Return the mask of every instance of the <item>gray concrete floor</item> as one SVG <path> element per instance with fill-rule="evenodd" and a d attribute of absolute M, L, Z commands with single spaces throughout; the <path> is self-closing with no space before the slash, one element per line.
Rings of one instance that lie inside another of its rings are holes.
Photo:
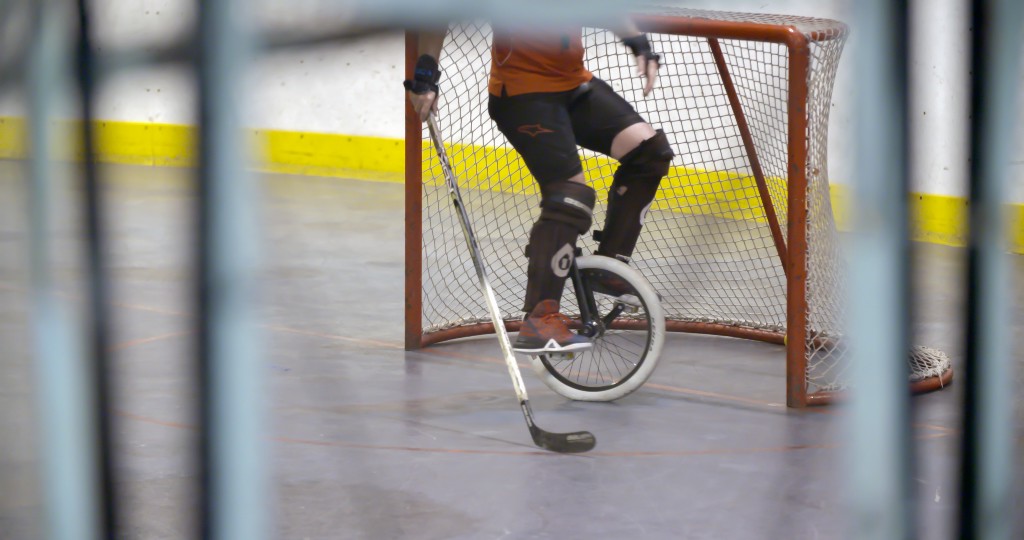
<path fill-rule="evenodd" d="M 838 408 L 796 411 L 784 408 L 784 364 L 782 347 L 726 338 L 672 334 L 657 372 L 642 390 L 615 403 L 575 403 L 556 396 L 524 369 L 539 423 L 551 430 L 589 429 L 598 436 L 598 449 L 587 455 L 562 457 L 532 447 L 494 339 L 482 337 L 411 352 L 402 351 L 403 255 L 401 185 L 265 174 L 263 217 L 265 243 L 264 330 L 278 537 L 290 539 L 603 538 L 813 539 L 842 537 L 848 522 L 843 507 L 843 427 Z M 195 501 L 193 389 L 190 360 L 188 264 L 191 225 L 188 170 L 105 166 L 113 241 L 110 252 L 115 282 L 118 469 L 126 538 L 189 538 Z M 0 161 L 0 434 L 0 539 L 39 538 L 41 511 L 34 375 L 31 369 L 26 287 L 25 197 L 20 164 Z M 962 383 L 915 399 L 915 482 L 921 538 L 951 538 L 957 495 L 955 471 Z M 959 362 L 962 250 L 922 244 L 918 246 L 919 342 L 945 349 Z M 60 284 L 69 310 L 80 309 L 78 225 L 67 188 L 56 234 Z M 1018 344 L 1024 343 L 1024 257 L 1014 256 L 1013 326 Z M 1024 449 L 1024 412 L 1018 399 L 1018 437 Z M 1024 481 L 1023 459 L 1016 475 Z"/>

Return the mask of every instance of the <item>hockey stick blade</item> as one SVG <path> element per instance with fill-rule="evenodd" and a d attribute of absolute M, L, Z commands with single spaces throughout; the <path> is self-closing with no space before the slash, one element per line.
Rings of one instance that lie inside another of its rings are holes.
<path fill-rule="evenodd" d="M 596 446 L 596 438 L 591 432 L 585 431 L 566 433 L 557 433 L 549 432 L 538 427 L 533 420 L 532 409 L 527 401 L 522 401 L 521 404 L 524 415 L 527 421 L 529 430 L 535 444 L 540 448 L 559 453 L 580 453 L 589 451 Z"/>
<path fill-rule="evenodd" d="M 535 426 L 530 430 L 534 441 L 537 446 L 546 450 L 558 453 L 579 453 L 586 452 L 594 448 L 596 444 L 596 439 L 594 435 L 587 431 L 582 431 L 570 433 L 556 433 L 548 432 Z"/>

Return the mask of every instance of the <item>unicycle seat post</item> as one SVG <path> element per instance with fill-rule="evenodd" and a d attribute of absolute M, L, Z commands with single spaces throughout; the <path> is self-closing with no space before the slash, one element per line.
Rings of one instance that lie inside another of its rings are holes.
<path fill-rule="evenodd" d="M 583 279 L 575 258 L 574 258 L 569 271 L 573 283 L 573 287 L 580 313 L 581 328 L 580 333 L 588 337 L 592 337 L 596 335 L 600 332 L 599 324 L 594 315 L 597 311 L 597 309 L 592 292 Z M 576 258 L 582 254 L 582 249 L 576 247 Z"/>

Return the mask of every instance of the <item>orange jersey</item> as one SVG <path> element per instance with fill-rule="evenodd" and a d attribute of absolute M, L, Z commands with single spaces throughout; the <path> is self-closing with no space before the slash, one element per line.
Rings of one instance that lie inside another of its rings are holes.
<path fill-rule="evenodd" d="M 495 29 L 492 50 L 492 61 L 488 92 L 501 97 L 503 88 L 508 96 L 540 92 L 559 92 L 571 90 L 592 79 L 593 75 L 584 67 L 584 53 L 582 43 L 582 28 L 576 27 L 564 33 L 527 34 L 522 32 L 511 34 Z"/>

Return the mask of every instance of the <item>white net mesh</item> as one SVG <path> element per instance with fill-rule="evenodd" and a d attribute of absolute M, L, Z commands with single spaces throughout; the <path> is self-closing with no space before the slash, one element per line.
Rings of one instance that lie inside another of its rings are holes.
<path fill-rule="evenodd" d="M 649 214 L 633 262 L 661 294 L 667 318 L 676 321 L 738 327 L 785 335 L 787 319 L 787 282 L 775 237 L 787 238 L 790 53 L 785 44 L 719 38 L 726 74 L 718 67 L 708 38 L 674 34 L 649 34 L 654 49 L 662 54 L 663 65 L 653 97 L 643 98 L 631 55 L 611 32 L 588 28 L 584 33 L 587 67 L 627 99 L 648 122 L 665 131 L 677 155 Z M 439 114 L 452 163 L 489 268 L 503 314 L 509 320 L 520 319 L 527 262 L 523 254 L 530 227 L 539 213 L 539 194 L 532 176 L 490 119 L 486 109 L 491 37 L 487 26 L 468 24 L 452 28 L 442 53 L 443 80 Z M 833 82 L 845 36 L 845 26 L 832 20 L 673 10 L 668 15 L 793 26 L 810 37 L 810 62 L 806 90 L 807 251 L 806 255 L 807 393 L 846 387 L 846 350 L 841 339 L 845 296 L 841 247 L 832 212 L 826 162 L 828 115 Z M 424 155 L 422 325 L 425 333 L 490 321 L 432 150 Z M 611 159 L 581 149 L 586 176 L 600 196 L 593 222 L 603 224 L 605 195 L 617 164 Z M 936 350 L 909 361 L 914 381 L 948 371 L 948 357 Z M 745 145 L 735 109 L 742 109 L 779 232 L 773 237 L 766 201 L 758 190 L 752 156 Z M 739 103 L 730 102 L 724 79 L 731 78 Z M 580 244 L 589 252 L 596 247 L 588 236 Z"/>

